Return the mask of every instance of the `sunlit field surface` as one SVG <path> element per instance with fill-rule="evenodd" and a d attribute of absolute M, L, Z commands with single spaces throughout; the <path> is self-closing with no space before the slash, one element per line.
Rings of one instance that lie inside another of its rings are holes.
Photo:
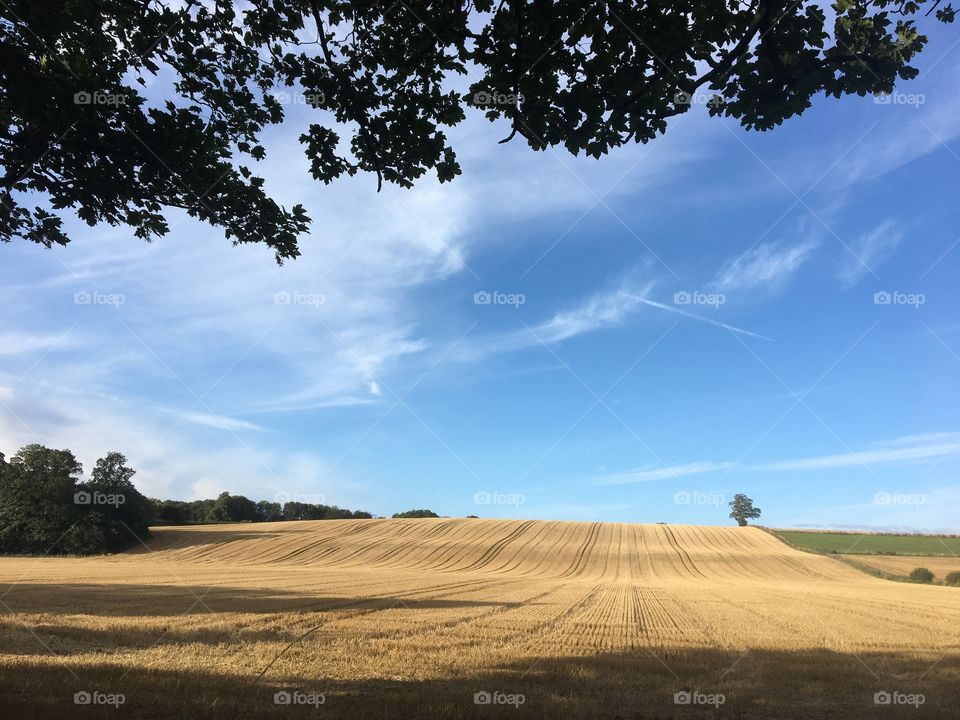
<path fill-rule="evenodd" d="M 0 708 L 2 717 L 194 717 L 479 718 L 483 717 L 626 718 L 730 717 L 791 718 L 956 717 L 960 692 L 960 588 L 897 583 L 871 577 L 830 557 L 800 552 L 757 528 L 456 519 L 291 522 L 156 529 L 149 547 L 106 558 L 0 558 Z"/>

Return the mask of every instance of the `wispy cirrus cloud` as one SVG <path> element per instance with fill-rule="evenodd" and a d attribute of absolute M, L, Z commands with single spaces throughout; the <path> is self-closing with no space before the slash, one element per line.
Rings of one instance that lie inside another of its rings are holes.
<path fill-rule="evenodd" d="M 649 265 L 643 270 L 634 270 L 618 282 L 596 292 L 569 308 L 559 311 L 546 320 L 528 325 L 523 329 L 489 337 L 464 345 L 451 354 L 452 358 L 461 361 L 478 361 L 496 354 L 516 351 L 540 345 L 553 345 L 579 336 L 606 329 L 620 327 L 637 315 L 645 308 L 652 308 L 725 329 L 736 333 L 767 340 L 771 338 L 739 327 L 651 299 L 659 280 L 649 276 Z"/>
<path fill-rule="evenodd" d="M 516 351 L 536 346 L 557 344 L 577 336 L 622 325 L 644 305 L 642 296 L 652 291 L 656 284 L 654 279 L 640 278 L 640 273 L 635 272 L 612 287 L 605 288 L 587 297 L 571 307 L 557 312 L 547 320 L 528 325 L 522 329 L 491 336 L 469 343 L 465 343 L 450 354 L 450 359 L 465 362 L 478 361 L 496 354 Z"/>
<path fill-rule="evenodd" d="M 824 455 L 780 461 L 752 467 L 758 470 L 806 470 L 827 469 L 932 459 L 960 453 L 960 432 L 947 432 L 896 438 L 867 449 L 831 455 Z"/>
<path fill-rule="evenodd" d="M 875 443 L 870 448 L 843 453 L 796 458 L 766 463 L 741 466 L 742 470 L 765 471 L 821 470 L 879 464 L 930 460 L 960 454 L 960 432 L 939 432 L 899 437 Z M 695 461 L 687 463 L 661 467 L 652 466 L 596 476 L 588 482 L 594 485 L 619 485 L 650 482 L 710 473 L 734 467 L 737 463 L 730 461 Z"/>
<path fill-rule="evenodd" d="M 71 337 L 68 331 L 56 333 L 40 333 L 25 331 L 0 332 L 0 356 L 10 356 L 28 353 L 50 351 L 58 349 L 69 349 L 78 347 L 80 343 L 77 337 Z"/>
<path fill-rule="evenodd" d="M 960 133 L 960 127 L 956 120 L 960 110 L 960 96 L 955 91 L 957 80 L 960 76 L 960 64 L 950 69 L 942 68 L 944 78 L 933 76 L 937 81 L 928 81 L 918 88 L 925 91 L 904 99 L 915 101 L 901 104 L 888 104 L 884 108 L 890 118 L 870 134 L 870 142 L 860 143 L 846 158 L 838 170 L 834 184 L 845 186 L 876 179 L 928 154 L 941 150 Z"/>
<path fill-rule="evenodd" d="M 533 330 L 540 339 L 548 343 L 557 343 L 575 336 L 600 329 L 617 326 L 623 323 L 627 317 L 637 311 L 641 304 L 640 298 L 629 290 L 627 286 L 622 286 L 616 289 L 598 293 L 590 297 L 580 305 L 568 310 L 559 312 L 550 319 L 535 326 Z M 654 282 L 649 282 L 642 288 L 647 293 L 653 286 Z"/>
<path fill-rule="evenodd" d="M 908 435 L 877 443 L 875 445 L 894 446 L 910 446 L 933 442 L 960 442 L 960 432 L 950 431 Z"/>
<path fill-rule="evenodd" d="M 232 431 L 249 430 L 259 431 L 265 429 L 255 424 L 247 421 L 220 415 L 195 412 L 186 412 L 181 416 L 184 421 L 217 429 Z"/>
<path fill-rule="evenodd" d="M 762 243 L 752 248 L 731 262 L 720 271 L 714 281 L 714 285 L 723 292 L 745 291 L 765 287 L 778 287 L 788 280 L 812 255 L 819 243 L 815 240 L 806 240 L 797 244 L 775 243 Z"/>
<path fill-rule="evenodd" d="M 846 261 L 840 272 L 840 279 L 846 285 L 851 286 L 857 283 L 866 275 L 875 271 L 875 267 L 887 260 L 896 250 L 904 238 L 904 231 L 891 219 L 887 219 L 871 230 L 863 234 L 854 242 L 850 244 L 848 256 Z"/>
<path fill-rule="evenodd" d="M 650 482 L 666 479 L 683 477 L 702 474 L 726 469 L 733 466 L 733 462 L 722 462 L 700 461 L 677 465 L 643 468 L 599 476 L 592 480 L 592 484 L 599 485 L 617 485 Z"/>

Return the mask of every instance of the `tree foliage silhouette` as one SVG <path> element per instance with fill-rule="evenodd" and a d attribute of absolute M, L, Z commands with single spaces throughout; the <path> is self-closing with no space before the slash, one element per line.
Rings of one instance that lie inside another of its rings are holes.
<path fill-rule="evenodd" d="M 0 7 L 0 240 L 22 237 L 49 247 L 70 242 L 59 212 L 70 209 L 86 224 L 128 225 L 139 238 L 151 239 L 170 230 L 164 212 L 173 207 L 221 229 L 237 243 L 266 243 L 280 262 L 299 255 L 298 241 L 311 223 L 302 205 L 285 208 L 271 197 L 251 166 L 265 156 L 264 129 L 285 119 L 287 99 L 300 98 L 312 117 L 299 137 L 313 177 L 324 183 L 362 172 L 375 174 L 378 187 L 386 182 L 408 187 L 430 171 L 443 183 L 462 172 L 445 129 L 463 122 L 467 105 L 479 106 L 491 121 L 503 120 L 507 139 L 519 137 L 536 151 L 555 146 L 597 157 L 628 142 L 646 142 L 666 131 L 669 118 L 688 111 L 703 88 L 712 115 L 736 118 L 746 128 L 767 130 L 808 109 L 816 95 L 889 93 L 897 80 L 918 75 L 911 62 L 927 42 L 913 18 L 952 22 L 955 10 L 937 0 L 836 0 L 830 17 L 813 0 L 633 0 L 475 1 L 410 0 L 400 3 L 333 0 L 252 0 L 241 10 L 230 0 L 102 0 L 64 3 L 45 0 L 5 0 Z M 467 73 L 476 79 L 464 94 Z"/>

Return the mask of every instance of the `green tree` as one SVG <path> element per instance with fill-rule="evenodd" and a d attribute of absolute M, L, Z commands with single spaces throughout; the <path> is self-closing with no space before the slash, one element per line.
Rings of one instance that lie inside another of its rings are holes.
<path fill-rule="evenodd" d="M 214 521 L 213 516 L 213 510 L 216 500 L 212 499 L 205 499 L 203 500 L 198 500 L 187 503 L 187 506 L 189 514 L 188 518 L 190 522 L 203 523 Z"/>
<path fill-rule="evenodd" d="M 275 521 L 282 520 L 282 508 L 281 503 L 265 501 L 256 502 L 258 519 L 265 521 Z"/>
<path fill-rule="evenodd" d="M 445 129 L 461 123 L 470 104 L 537 151 L 556 146 L 597 157 L 624 143 L 645 142 L 665 132 L 670 118 L 688 111 L 700 90 L 710 93 L 709 113 L 737 119 L 745 128 L 768 130 L 811 106 L 814 97 L 891 92 L 897 80 L 916 77 L 912 61 L 928 41 L 914 20 L 952 22 L 955 10 L 940 0 L 838 0 L 828 13 L 815 0 L 677 0 L 648 3 L 612 0 L 587 7 L 581 0 L 444 2 L 409 0 L 401 5 L 343 0 L 252 0 L 239 10 L 234 2 L 123 0 L 59 3 L 6 0 L 0 7 L 0 240 L 21 237 L 48 246 L 68 243 L 58 211 L 71 207 L 85 223 L 125 224 L 146 240 L 169 231 L 163 211 L 173 207 L 222 229 L 236 243 L 266 242 L 280 261 L 298 256 L 298 239 L 310 225 L 303 207 L 284 208 L 270 197 L 250 166 L 266 156 L 260 141 L 266 127 L 283 121 L 288 107 L 278 93 L 299 97 L 310 118 L 300 139 L 314 178 L 325 183 L 362 172 L 406 188 L 431 170 L 444 183 L 461 172 Z M 464 95 L 452 86 L 468 73 L 476 79 Z"/>
<path fill-rule="evenodd" d="M 69 535 L 72 551 L 80 553 L 114 551 L 142 541 L 149 537 L 149 524 L 153 514 L 150 501 L 136 489 L 132 482 L 135 470 L 127 466 L 127 459 L 120 452 L 112 452 L 97 460 L 89 482 L 79 484 L 79 495 L 85 502 L 79 503 L 82 519 L 71 531 Z"/>
<path fill-rule="evenodd" d="M 960 586 L 960 571 L 955 571 L 947 574 L 945 578 L 945 584 L 952 586 Z"/>
<path fill-rule="evenodd" d="M 916 567 L 909 573 L 910 580 L 916 583 L 921 583 L 928 584 L 933 582 L 934 578 L 934 573 L 927 568 L 923 567 Z"/>
<path fill-rule="evenodd" d="M 232 522 L 255 521 L 259 519 L 256 503 L 242 495 L 232 495 L 227 492 L 223 492 L 217 498 L 210 511 L 209 519 L 215 522 Z"/>
<path fill-rule="evenodd" d="M 761 515 L 761 510 L 754 507 L 753 502 L 746 494 L 737 493 L 729 503 L 731 510 L 729 517 L 737 521 L 739 526 L 746 526 L 748 519 L 758 519 Z"/>
<path fill-rule="evenodd" d="M 411 510 L 393 514 L 392 518 L 435 518 L 440 517 L 434 512 L 427 509 L 413 509 Z"/>
<path fill-rule="evenodd" d="M 7 553 L 58 553 L 70 552 L 64 536 L 81 517 L 74 496 L 77 491 L 77 481 L 83 469 L 69 450 L 56 450 L 37 444 L 30 444 L 21 449 L 7 462 L 3 462 L 0 477 L 0 551 Z"/>
<path fill-rule="evenodd" d="M 188 503 L 176 501 L 162 501 L 154 500 L 155 512 L 157 519 L 162 522 L 172 524 L 180 524 L 190 519 Z"/>

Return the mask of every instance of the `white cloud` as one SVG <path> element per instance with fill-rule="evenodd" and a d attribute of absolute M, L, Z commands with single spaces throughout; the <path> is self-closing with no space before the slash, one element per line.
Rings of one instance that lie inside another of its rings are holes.
<path fill-rule="evenodd" d="M 956 121 L 960 113 L 960 97 L 955 90 L 960 71 L 960 64 L 948 72 L 949 78 L 935 86 L 930 83 L 922 86 L 913 84 L 908 92 L 924 100 L 918 104 L 893 104 L 883 107 L 888 117 L 847 155 L 838 169 L 836 184 L 844 186 L 878 178 L 934 151 L 946 151 L 944 146 L 960 134 L 960 124 Z"/>
<path fill-rule="evenodd" d="M 79 345 L 79 339 L 72 336 L 68 327 L 65 331 L 57 333 L 37 333 L 26 331 L 13 331 L 0 333 L 0 356 L 9 356 L 37 352 L 45 352 L 75 348 Z"/>
<path fill-rule="evenodd" d="M 187 412 L 182 415 L 182 419 L 193 423 L 213 428 L 232 431 L 249 430 L 263 430 L 263 428 L 255 424 L 242 420 L 219 415 L 210 414 L 195 412 Z"/>
<path fill-rule="evenodd" d="M 496 354 L 510 352 L 543 345 L 553 345 L 578 336 L 600 330 L 619 326 L 645 304 L 640 296 L 653 290 L 656 281 L 639 279 L 640 271 L 635 271 L 615 285 L 597 292 L 570 308 L 558 312 L 548 319 L 521 329 L 462 344 L 448 354 L 451 359 L 463 362 L 475 362 Z"/>
<path fill-rule="evenodd" d="M 603 291 L 588 298 L 580 305 L 568 310 L 559 312 L 550 319 L 533 327 L 535 334 L 544 342 L 549 344 L 561 342 L 574 336 L 600 329 L 618 326 L 639 307 L 640 302 L 637 296 L 622 287 L 611 291 Z M 653 287 L 651 282 L 647 287 Z"/>
<path fill-rule="evenodd" d="M 889 258 L 895 251 L 904 238 L 904 233 L 893 220 L 888 219 L 869 231 L 861 235 L 857 240 L 850 244 L 845 263 L 840 272 L 840 279 L 847 285 L 855 284 L 866 275 L 876 271 L 876 267 Z"/>
<path fill-rule="evenodd" d="M 900 437 L 874 444 L 871 449 L 831 455 L 792 459 L 756 465 L 744 466 L 744 470 L 774 471 L 779 470 L 815 470 L 933 459 L 960 453 L 960 432 L 940 432 Z M 597 476 L 592 479 L 591 485 L 617 485 L 650 482 L 720 471 L 733 467 L 736 463 L 728 461 L 696 461 L 677 465 L 641 468 Z"/>
<path fill-rule="evenodd" d="M 257 499 L 272 499 L 277 492 L 320 494 L 345 507 L 372 508 L 378 498 L 317 452 L 288 452 L 273 446 L 262 447 L 249 435 L 239 435 L 215 415 L 203 416 L 226 431 L 213 438 L 183 426 L 183 417 L 172 416 L 168 410 L 151 411 L 132 402 L 101 394 L 71 391 L 84 376 L 82 371 L 63 378 L 65 387 L 39 382 L 23 383 L 3 398 L 7 411 L 0 407 L 0 451 L 10 455 L 25 444 L 37 442 L 51 447 L 71 449 L 88 473 L 98 458 L 113 450 L 122 452 L 137 471 L 134 481 L 139 490 L 150 497 L 192 499 L 215 496 L 224 490 Z"/>
<path fill-rule="evenodd" d="M 745 291 L 766 286 L 777 287 L 785 282 L 807 261 L 819 243 L 809 240 L 793 245 L 778 243 L 760 243 L 737 258 L 720 271 L 714 281 L 715 286 L 723 292 Z"/>
<path fill-rule="evenodd" d="M 283 402 L 265 405 L 251 412 L 258 413 L 277 413 L 314 410 L 331 408 L 349 407 L 374 404 L 375 400 L 368 397 L 347 396 L 332 397 L 327 399 L 298 404 L 294 402 Z"/>
<path fill-rule="evenodd" d="M 960 453 L 960 433 L 951 432 L 909 436 L 892 440 L 868 450 L 852 451 L 840 454 L 786 460 L 757 466 L 751 469 L 764 470 L 803 470 L 826 469 L 932 459 Z"/>
<path fill-rule="evenodd" d="M 592 484 L 601 485 L 617 485 L 650 482 L 667 479 L 676 478 L 724 470 L 732 466 L 733 462 L 722 462 L 701 461 L 684 464 L 654 468 L 643 468 L 595 477 Z"/>
<path fill-rule="evenodd" d="M 916 434 L 898 437 L 893 439 L 874 443 L 874 445 L 889 446 L 915 445 L 936 442 L 960 442 L 960 432 L 948 431 L 943 432 L 939 432 Z"/>

